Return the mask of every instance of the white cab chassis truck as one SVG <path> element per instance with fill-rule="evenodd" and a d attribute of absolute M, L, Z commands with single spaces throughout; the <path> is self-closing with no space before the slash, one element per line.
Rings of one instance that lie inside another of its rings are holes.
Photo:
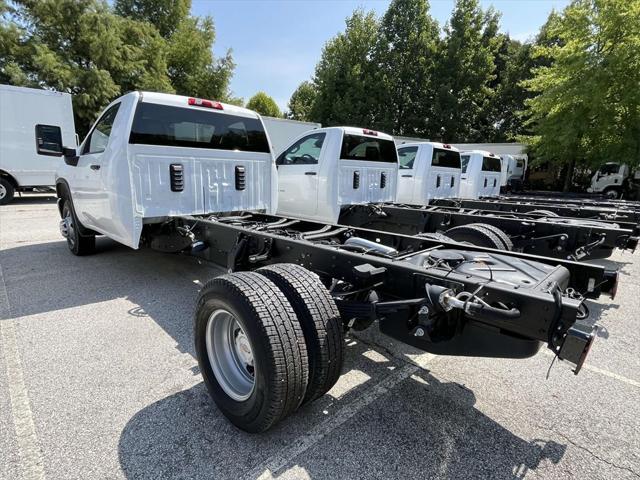
<path fill-rule="evenodd" d="M 494 154 L 489 152 L 478 150 L 461 152 L 461 164 L 462 170 L 461 177 L 460 198 L 476 199 L 483 197 L 496 197 L 500 195 L 501 175 L 502 164 L 500 158 Z"/>
<path fill-rule="evenodd" d="M 460 152 L 451 145 L 433 142 L 420 142 L 403 144 L 397 147 L 399 162 L 398 188 L 396 198 L 396 202 L 419 205 L 428 205 L 431 199 L 450 198 L 459 197 L 461 169 Z"/>
<path fill-rule="evenodd" d="M 601 166 L 592 177 L 590 186 L 586 191 L 590 193 L 600 193 L 610 199 L 631 198 L 638 199 L 640 192 L 640 167 L 633 172 L 628 165 L 615 162 L 608 162 Z"/>
<path fill-rule="evenodd" d="M 250 432 L 265 431 L 303 405 L 325 394 L 340 377 L 344 355 L 343 330 L 364 329 L 378 319 L 382 333 L 435 354 L 521 358 L 533 356 L 543 344 L 580 370 L 594 338 L 594 327 L 577 291 L 586 291 L 591 298 L 614 288 L 616 280 L 602 267 L 421 238 L 274 215 L 277 191 L 275 164 L 262 120 L 255 112 L 209 100 L 135 91 L 117 99 L 104 110 L 78 149 L 58 147 L 65 153 L 56 178 L 63 235 L 72 254 L 87 255 L 94 251 L 96 234 L 102 234 L 135 249 L 146 246 L 164 252 L 187 253 L 226 267 L 230 273 L 210 280 L 202 287 L 195 310 L 194 329 L 195 349 L 203 380 L 221 412 L 238 427 Z M 345 160 L 345 168 L 359 169 L 358 160 Z"/>
<path fill-rule="evenodd" d="M 398 165 L 395 145 L 391 136 L 371 130 L 351 127 L 332 127 L 318 129 L 298 135 L 276 159 L 278 171 L 278 214 L 336 223 L 344 206 L 391 201 L 395 201 Z"/>
<path fill-rule="evenodd" d="M 62 152 L 58 149 L 60 145 L 77 145 L 71 98 L 70 94 L 44 90 L 4 85 L 0 85 L 0 205 L 11 202 L 16 192 L 42 187 L 53 187 L 55 183 L 55 172 L 59 162 L 59 157 Z"/>

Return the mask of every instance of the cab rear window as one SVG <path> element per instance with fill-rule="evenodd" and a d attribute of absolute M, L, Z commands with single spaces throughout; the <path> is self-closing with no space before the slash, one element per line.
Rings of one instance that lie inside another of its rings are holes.
<path fill-rule="evenodd" d="M 432 159 L 432 166 L 436 167 L 457 168 L 457 169 L 461 168 L 461 163 L 460 156 L 459 152 L 450 150 L 434 148 Z"/>
<path fill-rule="evenodd" d="M 497 157 L 483 157 L 482 167 L 482 171 L 497 172 L 501 172 L 501 160 Z"/>
<path fill-rule="evenodd" d="M 177 107 L 144 102 L 137 105 L 129 140 L 130 144 L 140 144 L 224 150 L 269 153 L 269 144 L 262 123 L 257 118 L 250 118 L 212 111 L 206 111 L 195 108 Z"/>
<path fill-rule="evenodd" d="M 382 139 L 357 135 L 345 134 L 343 138 L 341 150 L 341 159 L 369 161 L 374 162 L 380 162 L 397 163 L 397 154 L 395 144 L 392 140 Z"/>

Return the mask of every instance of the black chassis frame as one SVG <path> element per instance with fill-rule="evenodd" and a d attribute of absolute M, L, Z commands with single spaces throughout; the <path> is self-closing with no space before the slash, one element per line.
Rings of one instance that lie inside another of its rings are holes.
<path fill-rule="evenodd" d="M 296 263 L 314 272 L 329 285 L 347 327 L 367 327 L 377 318 L 382 332 L 403 342 L 432 353 L 449 355 L 524 358 L 534 355 L 545 342 L 559 358 L 576 364 L 575 374 L 579 371 L 595 336 L 595 325 L 585 321 L 584 297 L 575 294 L 567 282 L 570 270 L 574 281 L 585 281 L 580 275 L 588 275 L 598 283 L 590 293 L 593 298 L 604 290 L 614 293 L 618 273 L 595 266 L 508 252 L 510 256 L 557 265 L 543 281 L 526 289 L 444 269 L 420 266 L 406 261 L 435 249 L 452 248 L 497 254 L 505 254 L 500 251 L 401 235 L 253 213 L 238 212 L 219 216 L 178 216 L 164 225 L 171 232 L 178 232 L 191 242 L 191 254 L 225 267 L 229 271 L 252 270 L 264 265 L 278 263 Z M 402 253 L 394 258 L 342 249 L 343 245 L 331 243 L 331 239 L 341 241 L 351 236 L 356 236 L 396 247 Z M 474 296 L 500 308 L 488 307 L 446 310 L 435 298 L 445 290 L 451 292 L 473 292 Z"/>
<path fill-rule="evenodd" d="M 640 223 L 640 209 L 637 210 L 606 205 L 599 206 L 574 204 L 568 199 L 563 202 L 542 203 L 537 199 L 519 200 L 509 197 L 499 199 L 493 198 L 469 199 L 454 198 L 442 199 L 431 199 L 430 206 L 437 206 L 476 209 L 515 213 L 526 213 L 536 210 L 548 210 L 562 217 L 579 218 L 619 223 L 622 228 L 637 228 Z"/>
<path fill-rule="evenodd" d="M 615 248 L 628 248 L 635 249 L 639 240 L 633 236 L 633 230 L 556 223 L 527 219 L 508 218 L 508 214 L 501 216 L 492 212 L 486 213 L 476 210 L 452 209 L 448 207 L 409 205 L 389 203 L 352 205 L 343 208 L 338 220 L 338 224 L 374 229 L 411 235 L 442 232 L 450 228 L 475 223 L 483 223 L 496 226 L 510 236 L 515 249 L 532 254 L 574 260 L 604 258 L 610 256 Z"/>

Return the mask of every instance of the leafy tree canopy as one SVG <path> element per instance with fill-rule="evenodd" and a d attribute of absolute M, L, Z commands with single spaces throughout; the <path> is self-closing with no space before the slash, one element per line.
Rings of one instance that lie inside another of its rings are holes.
<path fill-rule="evenodd" d="M 640 163 L 640 54 L 640 0 L 575 0 L 561 15 L 555 15 L 545 27 L 546 41 L 534 47 L 534 58 L 541 59 L 541 65 L 534 69 L 532 78 L 522 83 L 533 96 L 527 102 L 527 123 L 533 134 L 524 138 L 532 147 L 534 153 L 545 160 L 569 164 L 569 171 L 573 171 L 574 164 L 595 165 L 614 159 L 633 164 Z"/>
<path fill-rule="evenodd" d="M 263 115 L 274 117 L 281 117 L 282 115 L 275 100 L 264 92 L 262 91 L 256 93 L 253 97 L 251 97 L 247 103 L 246 108 L 253 110 Z"/>
<path fill-rule="evenodd" d="M 212 19 L 197 19 L 186 16 L 179 23 L 168 41 L 149 20 L 119 16 L 106 2 L 99 0 L 16 0 L 9 3 L 3 0 L 0 4 L 0 82 L 21 86 L 52 89 L 72 93 L 78 133 L 84 133 L 100 110 L 114 98 L 128 91 L 137 89 L 186 94 L 226 100 L 229 95 L 228 84 L 234 67 L 230 52 L 221 60 L 214 59 L 211 50 L 214 39 Z"/>
<path fill-rule="evenodd" d="M 311 113 L 317 93 L 316 88 L 310 81 L 303 81 L 298 87 L 291 96 L 288 106 L 289 110 L 288 117 L 294 120 L 303 121 L 311 121 Z"/>

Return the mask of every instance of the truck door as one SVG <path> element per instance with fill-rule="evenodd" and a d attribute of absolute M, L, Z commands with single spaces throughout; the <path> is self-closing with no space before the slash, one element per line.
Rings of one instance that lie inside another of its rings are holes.
<path fill-rule="evenodd" d="M 398 147 L 397 151 L 399 164 L 398 181 L 398 186 L 396 198 L 397 202 L 410 204 L 414 202 L 413 194 L 414 188 L 416 166 L 416 157 L 418 153 L 419 146 Z"/>
<path fill-rule="evenodd" d="M 460 185 L 459 194 L 460 198 L 478 198 L 474 194 L 473 184 L 468 171 L 470 166 L 471 154 L 465 154 L 461 156 L 461 166 Z"/>
<path fill-rule="evenodd" d="M 94 126 L 81 146 L 78 163 L 74 170 L 72 197 L 75 209 L 81 223 L 85 226 L 106 233 L 113 234 L 111 226 L 113 218 L 110 206 L 109 191 L 105 187 L 105 176 L 109 175 L 107 158 L 114 153 L 114 147 L 109 142 L 116 117 L 121 103 L 117 103 L 107 109 Z"/>
<path fill-rule="evenodd" d="M 318 192 L 319 160 L 326 133 L 320 132 L 307 135 L 301 138 L 279 155 L 276 161 L 276 165 L 278 169 L 278 212 L 284 215 L 311 217 L 317 213 L 318 207 Z"/>

